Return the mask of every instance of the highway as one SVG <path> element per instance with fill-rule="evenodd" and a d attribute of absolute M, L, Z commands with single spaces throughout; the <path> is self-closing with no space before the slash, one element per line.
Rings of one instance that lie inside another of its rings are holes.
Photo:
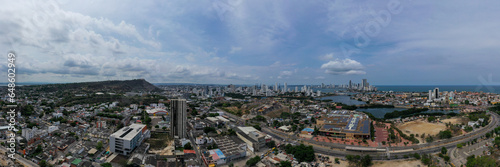
<path fill-rule="evenodd" d="M 450 139 L 444 140 L 440 140 L 430 143 L 409 146 L 403 147 L 377 147 L 383 149 L 387 149 L 387 152 L 370 152 L 348 151 L 345 150 L 346 145 L 335 143 L 318 142 L 313 140 L 307 140 L 301 139 L 293 135 L 289 135 L 279 131 L 266 127 L 262 127 L 262 131 L 279 140 L 287 139 L 289 141 L 303 141 L 312 144 L 315 151 L 322 154 L 330 155 L 334 156 L 357 155 L 371 155 L 375 159 L 385 159 L 388 157 L 391 159 L 402 158 L 406 155 L 415 153 L 422 154 L 427 154 L 439 152 L 443 146 L 449 150 L 455 148 L 457 144 L 467 142 L 480 138 L 497 127 L 500 126 L 499 115 L 490 111 L 489 113 L 491 116 L 491 122 L 485 127 L 471 132 L 461 136 L 454 137 Z M 230 117 L 240 122 L 246 122 L 242 118 L 229 113 L 222 110 L 220 110 Z"/>

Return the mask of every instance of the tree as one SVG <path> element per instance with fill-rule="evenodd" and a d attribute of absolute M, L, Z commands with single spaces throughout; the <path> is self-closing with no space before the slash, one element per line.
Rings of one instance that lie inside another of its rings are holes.
<path fill-rule="evenodd" d="M 163 131 L 164 130 L 168 129 L 166 127 L 162 127 Z"/>
<path fill-rule="evenodd" d="M 159 125 L 155 125 L 155 128 L 159 128 Z"/>
<path fill-rule="evenodd" d="M 112 167 L 111 163 L 104 163 L 100 164 L 101 166 L 102 167 Z"/>
<path fill-rule="evenodd" d="M 372 165 L 372 160 L 370 156 L 369 155 L 365 155 L 367 156 L 362 157 L 360 163 L 361 161 L 361 166 L 363 167 L 367 167 Z"/>
<path fill-rule="evenodd" d="M 430 156 L 425 154 L 424 154 L 421 159 L 421 161 L 423 164 L 428 166 L 431 165 L 432 161 Z"/>
<path fill-rule="evenodd" d="M 276 141 L 272 140 L 269 142 L 265 144 L 270 148 L 272 148 L 276 146 L 275 142 Z"/>
<path fill-rule="evenodd" d="M 40 146 L 39 144 L 35 150 L 34 155 L 37 155 L 43 151 L 41 144 Z"/>
<path fill-rule="evenodd" d="M 452 132 L 450 130 L 446 130 L 444 131 L 440 131 L 438 135 L 439 138 L 442 139 L 448 139 L 452 137 Z"/>
<path fill-rule="evenodd" d="M 301 144 L 297 146 L 292 146 L 291 144 L 287 144 L 285 147 L 285 149 L 286 153 L 291 154 L 293 154 L 296 159 L 300 162 L 309 162 L 313 161 L 315 157 L 314 154 L 314 150 L 312 146 L 306 146 L 303 144 Z"/>
<path fill-rule="evenodd" d="M 441 153 L 445 155 L 447 154 L 447 149 L 444 147 L 441 148 Z"/>
<path fill-rule="evenodd" d="M 97 144 L 96 148 L 98 148 L 96 149 L 100 151 L 103 147 L 103 145 L 102 141 L 99 141 Z"/>
<path fill-rule="evenodd" d="M 450 161 L 450 157 L 446 155 L 445 157 L 444 155 L 444 159 L 447 163 L 448 162 Z"/>
<path fill-rule="evenodd" d="M 429 143 L 434 141 L 433 137 L 429 135 L 426 139 L 426 142 Z"/>
<path fill-rule="evenodd" d="M 460 142 L 458 145 L 457 143 L 457 148 L 462 148 L 463 146 Z"/>
<path fill-rule="evenodd" d="M 252 158 L 247 161 L 246 164 L 248 166 L 254 166 L 261 160 L 259 156 L 256 156 Z"/>
<path fill-rule="evenodd" d="M 41 160 L 39 164 L 40 167 L 48 167 L 49 165 L 45 160 Z"/>
<path fill-rule="evenodd" d="M 253 127 L 258 130 L 260 131 L 261 129 L 262 128 L 258 125 L 254 125 Z"/>
<path fill-rule="evenodd" d="M 292 129 L 290 130 L 295 131 L 296 131 L 298 127 L 295 123 L 293 126 L 292 124 Z"/>
<path fill-rule="evenodd" d="M 318 135 L 319 133 L 319 127 L 318 129 L 315 125 L 314 130 L 312 134 L 313 135 Z"/>
<path fill-rule="evenodd" d="M 500 148 L 500 137 L 496 137 L 493 143 L 494 143 L 495 146 L 496 144 L 497 148 Z"/>
<path fill-rule="evenodd" d="M 431 122 L 435 121 L 437 119 L 433 116 L 429 116 L 431 117 L 428 117 L 428 121 Z"/>
<path fill-rule="evenodd" d="M 358 155 L 352 156 L 354 155 L 347 155 L 346 158 L 350 165 L 351 166 L 358 166 L 367 167 L 372 165 L 372 158 L 368 155 L 362 157 Z"/>
<path fill-rule="evenodd" d="M 339 158 L 335 158 L 335 163 L 340 164 Z"/>
<path fill-rule="evenodd" d="M 281 161 L 279 167 L 292 167 L 292 166 L 291 162 L 287 161 Z"/>
<path fill-rule="evenodd" d="M 416 153 L 415 152 L 414 157 L 417 159 L 421 159 L 421 158 L 420 154 Z"/>
<path fill-rule="evenodd" d="M 193 117 L 194 116 L 198 115 L 198 111 L 194 108 L 193 108 L 190 113 Z"/>
<path fill-rule="evenodd" d="M 217 130 L 215 128 L 211 127 L 205 127 L 204 129 L 204 133 L 208 133 L 207 134 L 211 132 L 215 132 Z"/>
<path fill-rule="evenodd" d="M 190 142 L 188 142 L 188 143 L 184 145 L 184 149 L 186 150 L 190 150 L 194 148 L 192 147 Z"/>
<path fill-rule="evenodd" d="M 498 164 L 494 161 L 496 160 L 488 156 L 484 156 L 476 157 L 473 155 L 468 157 L 467 156 L 467 161 L 466 166 L 469 167 L 496 167 Z"/>

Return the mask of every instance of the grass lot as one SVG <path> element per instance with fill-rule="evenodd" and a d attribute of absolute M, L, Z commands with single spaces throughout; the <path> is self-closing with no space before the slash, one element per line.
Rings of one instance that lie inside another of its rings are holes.
<path fill-rule="evenodd" d="M 167 134 L 169 133 L 155 133 L 151 134 L 151 136 L 152 137 L 145 142 L 150 143 L 151 146 L 149 147 L 153 150 L 160 150 L 166 147 L 170 141 L 171 140 L 169 135 Z"/>
<path fill-rule="evenodd" d="M 426 121 L 418 120 L 414 120 L 416 121 L 407 122 L 403 124 L 398 125 L 397 127 L 404 133 L 408 135 L 413 134 L 418 134 L 420 135 L 424 133 L 427 135 L 429 134 L 431 135 L 435 135 L 439 133 L 441 131 L 446 130 L 447 126 L 443 123 L 430 123 Z"/>

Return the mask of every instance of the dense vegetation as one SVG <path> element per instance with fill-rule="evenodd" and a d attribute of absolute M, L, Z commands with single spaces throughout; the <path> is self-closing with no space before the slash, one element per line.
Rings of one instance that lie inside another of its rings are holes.
<path fill-rule="evenodd" d="M 416 115 L 414 114 L 418 114 L 422 112 L 428 111 L 428 108 L 416 109 L 418 108 L 409 108 L 411 109 L 400 111 L 396 111 L 388 113 L 387 112 L 384 116 L 385 119 L 389 119 L 401 117 L 401 118 Z"/>
<path fill-rule="evenodd" d="M 393 108 L 396 106 L 392 105 L 376 104 L 369 104 L 367 105 L 362 106 L 359 108 Z"/>
<path fill-rule="evenodd" d="M 415 144 L 418 144 L 419 142 L 419 141 L 413 134 L 409 136 L 403 133 L 400 129 L 396 128 L 394 127 L 396 126 L 392 126 L 391 129 L 396 129 L 394 130 L 398 131 L 399 135 L 403 138 L 410 141 Z"/>
<path fill-rule="evenodd" d="M 370 124 L 370 130 L 371 140 L 374 141 L 375 141 L 375 129 L 373 124 L 374 124 L 373 120 Z"/>
<path fill-rule="evenodd" d="M 240 99 L 244 99 L 246 97 L 244 95 L 237 93 L 225 93 L 224 95 L 227 97 L 236 98 Z"/>
<path fill-rule="evenodd" d="M 287 144 L 285 147 L 285 150 L 287 154 L 293 154 L 296 159 L 300 162 L 310 162 L 314 160 L 315 159 L 314 150 L 312 146 L 306 146 L 303 144 L 297 145 L 299 146 L 292 146 L 291 144 Z"/>
<path fill-rule="evenodd" d="M 358 108 L 354 105 L 348 105 L 341 103 L 337 103 L 337 106 L 342 106 L 342 109 L 349 110 L 355 110 Z M 335 107 L 334 105 L 333 109 Z"/>
<path fill-rule="evenodd" d="M 93 92 L 98 91 L 122 93 L 127 92 L 133 91 L 138 92 L 158 92 L 162 91 L 162 90 L 143 79 L 135 79 L 133 80 L 125 80 L 121 81 L 117 80 L 106 81 L 94 82 L 70 83 L 60 84 L 52 84 L 40 85 L 24 86 L 21 88 L 29 90 L 34 90 L 38 92 L 55 92 L 60 90 L 79 91 L 88 91 Z"/>
<path fill-rule="evenodd" d="M 262 159 L 258 156 L 256 156 L 252 158 L 247 161 L 246 164 L 248 166 L 254 166 Z"/>
<path fill-rule="evenodd" d="M 444 130 L 446 131 L 441 131 L 438 133 L 438 137 L 441 139 L 448 139 L 452 137 L 452 132 L 449 130 Z"/>
<path fill-rule="evenodd" d="M 364 156 L 356 155 L 355 156 L 351 155 L 347 155 L 346 158 L 350 166 L 356 166 L 367 167 L 372 165 L 372 158 L 368 155 Z"/>
<path fill-rule="evenodd" d="M 484 156 L 476 157 L 473 155 L 468 157 L 467 156 L 467 161 L 466 166 L 469 167 L 495 167 L 499 165 L 500 164 L 497 164 L 494 158 L 488 156 Z"/>

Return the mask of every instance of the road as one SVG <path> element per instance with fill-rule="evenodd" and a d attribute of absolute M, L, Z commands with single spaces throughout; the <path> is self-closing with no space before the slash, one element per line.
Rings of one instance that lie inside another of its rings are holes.
<path fill-rule="evenodd" d="M 445 140 L 436 141 L 436 142 L 404 147 L 379 147 L 384 149 L 386 148 L 389 150 L 386 152 L 368 152 L 346 151 L 345 148 L 346 145 L 335 143 L 331 143 L 319 142 L 312 140 L 304 140 L 304 142 L 312 143 L 316 152 L 320 153 L 334 156 L 357 155 L 364 155 L 368 154 L 377 159 L 384 159 L 388 156 L 388 152 L 390 158 L 403 158 L 405 155 L 418 153 L 419 154 L 427 154 L 439 152 L 443 146 L 449 150 L 455 148 L 458 143 L 462 143 L 471 141 L 480 138 L 497 127 L 500 126 L 499 115 L 490 111 L 489 113 L 491 116 L 491 122 L 485 127 L 462 136 L 458 136 L 451 139 Z M 294 141 L 303 140 L 293 136 L 271 129 L 267 127 L 262 127 L 262 130 L 273 137 L 281 140 L 285 139 Z M 245 122 L 242 118 L 229 113 L 222 110 L 220 110 L 228 116 L 238 121 Z"/>
<path fill-rule="evenodd" d="M 459 148 L 454 148 L 449 152 L 451 159 L 452 163 L 456 166 L 459 166 L 466 163 L 467 161 L 467 157 L 473 155 L 483 155 L 484 150 L 485 151 L 489 151 L 488 146 L 492 146 L 492 139 L 485 139 L 487 140 L 480 141 L 477 143 Z"/>
<path fill-rule="evenodd" d="M 21 163 L 26 166 L 33 167 L 39 167 L 39 165 L 29 160 L 24 158 L 17 154 L 15 154 L 15 156 L 16 160 L 17 160 Z M 6 148 L 2 146 L 0 146 L 0 150 L 1 149 L 6 152 L 7 152 L 7 148 Z"/>
<path fill-rule="evenodd" d="M 193 138 L 193 134 L 192 131 L 193 130 L 189 131 L 188 135 L 190 139 L 191 143 L 191 145 L 195 151 L 196 155 L 197 155 L 196 157 L 196 161 L 200 164 L 202 164 L 201 155 L 202 155 L 200 151 L 198 150 L 198 146 L 195 141 L 197 141 Z"/>

